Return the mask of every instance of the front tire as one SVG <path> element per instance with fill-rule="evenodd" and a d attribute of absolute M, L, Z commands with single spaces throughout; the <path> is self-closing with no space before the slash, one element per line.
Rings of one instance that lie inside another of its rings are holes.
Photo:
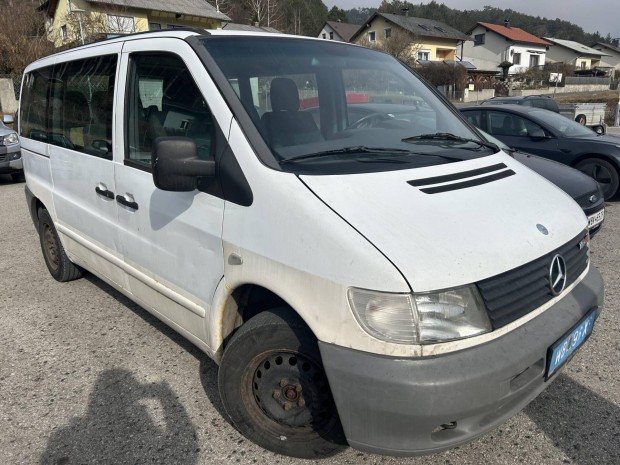
<path fill-rule="evenodd" d="M 60 282 L 67 282 L 82 277 L 83 273 L 82 269 L 72 263 L 66 254 L 58 236 L 57 232 L 48 211 L 44 209 L 40 209 L 38 213 L 39 221 L 39 234 L 41 247 L 45 263 L 49 271 L 53 278 Z"/>
<path fill-rule="evenodd" d="M 244 324 L 231 339 L 225 350 L 219 372 L 219 392 L 225 408 L 234 426 L 245 436 L 261 447 L 280 454 L 307 459 L 330 456 L 340 451 L 346 442 L 323 367 L 316 339 L 300 317 L 289 308 L 281 308 L 260 313 Z"/>
<path fill-rule="evenodd" d="M 617 169 L 611 162 L 598 158 L 589 158 L 579 162 L 575 166 L 575 168 L 583 172 L 596 180 L 600 184 L 605 200 L 608 200 L 614 196 L 618 190 L 619 184 L 619 174 Z"/>

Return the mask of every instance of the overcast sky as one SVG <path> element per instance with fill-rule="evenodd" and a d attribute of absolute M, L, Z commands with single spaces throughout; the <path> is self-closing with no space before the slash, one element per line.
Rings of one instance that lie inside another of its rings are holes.
<path fill-rule="evenodd" d="M 581 27 L 587 32 L 598 32 L 604 36 L 609 33 L 614 37 L 620 37 L 620 2 L 616 0 L 593 0 L 589 1 L 575 0 L 436 0 L 451 8 L 462 10 L 482 9 L 486 5 L 491 5 L 498 8 L 510 9 L 524 13 L 554 19 L 559 18 L 576 24 Z M 322 0 L 330 8 L 335 5 L 341 8 L 346 9 L 361 7 L 378 7 L 382 0 Z M 413 4 L 430 3 L 430 0 L 409 0 Z"/>

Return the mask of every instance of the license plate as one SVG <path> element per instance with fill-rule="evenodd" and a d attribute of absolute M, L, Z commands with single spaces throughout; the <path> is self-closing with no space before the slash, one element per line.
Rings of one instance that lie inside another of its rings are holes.
<path fill-rule="evenodd" d="M 588 228 L 590 229 L 604 221 L 605 210 L 603 209 L 589 216 L 588 217 L 589 225 L 588 223 Z"/>
<path fill-rule="evenodd" d="M 546 379 L 548 378 L 568 360 L 590 335 L 593 329 L 594 323 L 597 317 L 597 310 L 592 310 L 564 336 L 558 341 L 550 347 L 548 351 Z"/>

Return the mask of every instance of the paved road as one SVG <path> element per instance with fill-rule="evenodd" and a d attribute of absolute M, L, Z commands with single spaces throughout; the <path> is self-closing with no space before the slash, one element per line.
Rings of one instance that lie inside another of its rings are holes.
<path fill-rule="evenodd" d="M 196 349 L 137 306 L 92 276 L 63 285 L 54 281 L 45 269 L 36 235 L 25 206 L 22 184 L 11 184 L 9 176 L 0 176 L 0 331 L 0 464 L 156 463 L 167 464 L 298 464 L 314 462 L 284 458 L 263 450 L 244 439 L 224 419 L 216 387 L 217 367 Z M 602 314 L 586 347 L 573 359 L 555 383 L 526 410 L 495 431 L 466 446 L 436 456 L 417 458 L 392 458 L 360 453 L 352 449 L 319 462 L 323 465 L 340 464 L 556 464 L 607 465 L 620 463 L 620 307 L 620 203 L 609 203 L 605 228 L 593 241 L 592 262 L 603 271 L 607 287 L 606 312 Z"/>

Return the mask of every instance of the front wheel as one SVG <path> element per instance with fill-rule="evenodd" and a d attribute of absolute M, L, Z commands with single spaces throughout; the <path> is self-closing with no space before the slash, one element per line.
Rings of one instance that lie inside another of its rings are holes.
<path fill-rule="evenodd" d="M 40 243 L 45 263 L 52 277 L 58 281 L 63 282 L 74 280 L 81 277 L 83 273 L 82 269 L 72 263 L 66 254 L 58 236 L 57 232 L 48 211 L 44 209 L 40 209 L 38 213 Z"/>
<path fill-rule="evenodd" d="M 219 372 L 219 392 L 226 411 L 235 427 L 245 436 L 265 449 L 281 454 L 301 458 L 317 458 L 333 455 L 342 449 L 346 443 L 340 422 L 322 364 L 316 340 L 301 318 L 289 308 L 281 308 L 260 313 L 243 325 L 232 338 L 225 350 Z"/>
<path fill-rule="evenodd" d="M 617 169 L 611 162 L 597 158 L 590 158 L 581 161 L 575 165 L 575 168 L 583 172 L 596 180 L 600 185 L 606 201 L 615 195 L 619 186 L 619 174 Z"/>

